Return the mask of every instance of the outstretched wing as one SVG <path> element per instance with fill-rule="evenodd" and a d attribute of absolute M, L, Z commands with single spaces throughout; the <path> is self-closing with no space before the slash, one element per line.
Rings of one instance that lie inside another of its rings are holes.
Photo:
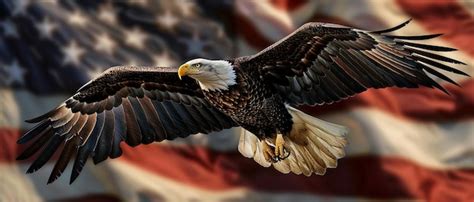
<path fill-rule="evenodd" d="M 428 51 L 451 51 L 456 50 L 451 48 L 415 43 L 409 41 L 430 39 L 439 36 L 439 34 L 415 36 L 398 36 L 386 34 L 405 26 L 409 21 L 395 27 L 379 31 L 365 31 L 333 24 L 315 23 L 305 24 L 293 33 L 257 54 L 248 58 L 241 64 L 241 68 L 247 71 L 258 72 L 267 82 L 271 83 L 288 103 L 297 105 L 304 104 L 311 105 L 332 103 L 364 91 L 369 88 L 380 88 L 392 86 L 414 88 L 420 86 L 435 87 L 447 93 L 445 89 L 429 77 L 427 73 L 434 75 L 453 84 L 457 84 L 449 78 L 438 71 L 439 69 L 465 75 L 462 71 L 455 69 L 441 62 L 465 64 L 459 61 L 436 54 Z"/>
<path fill-rule="evenodd" d="M 115 158 L 121 155 L 120 142 L 124 141 L 131 146 L 150 143 L 154 141 L 172 140 L 178 137 L 184 137 L 197 133 L 206 133 L 232 127 L 236 125 L 231 119 L 209 104 L 205 99 L 197 83 L 193 80 L 186 77 L 178 81 L 177 69 L 173 68 L 141 67 L 114 67 L 109 69 L 97 78 L 80 88 L 77 93 L 55 109 L 39 117 L 26 121 L 39 124 L 26 133 L 17 142 L 21 144 L 31 142 L 29 146 L 17 159 L 26 159 L 39 152 L 39 154 L 28 170 L 28 174 L 39 169 L 47 162 L 60 146 L 64 144 L 59 158 L 54 167 L 48 181 L 50 183 L 57 179 L 65 169 L 71 159 L 75 155 L 75 160 L 70 181 L 74 181 L 81 171 L 88 158 L 92 157 L 95 164 L 105 160 L 109 157 Z"/>

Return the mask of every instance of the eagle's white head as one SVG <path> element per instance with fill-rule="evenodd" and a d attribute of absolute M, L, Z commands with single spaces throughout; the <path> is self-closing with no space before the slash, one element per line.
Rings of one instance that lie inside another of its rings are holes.
<path fill-rule="evenodd" d="M 181 79 L 182 76 L 188 76 L 198 81 L 201 89 L 208 91 L 217 91 L 226 90 L 232 85 L 236 85 L 236 74 L 230 62 L 223 60 L 210 60 L 200 58 L 189 61 L 180 66 L 178 70 L 178 75 Z"/>

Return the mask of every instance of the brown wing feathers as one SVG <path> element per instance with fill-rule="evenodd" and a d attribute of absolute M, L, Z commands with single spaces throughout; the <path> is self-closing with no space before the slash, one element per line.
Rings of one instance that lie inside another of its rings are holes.
<path fill-rule="evenodd" d="M 28 170 L 28 173 L 34 172 L 43 166 L 57 150 L 61 148 L 60 156 L 53 169 L 48 181 L 50 183 L 57 179 L 64 171 L 70 160 L 74 159 L 70 183 L 74 181 L 80 173 L 89 157 L 93 158 L 94 163 L 100 163 L 109 157 L 115 158 L 121 155 L 120 142 L 124 141 L 133 147 L 139 144 L 148 144 L 155 141 L 169 140 L 201 132 L 206 133 L 232 127 L 236 125 L 232 120 L 211 106 L 204 99 L 195 81 L 186 78 L 179 82 L 176 70 L 145 68 L 117 67 L 106 71 L 103 75 L 84 86 L 72 97 L 57 108 L 43 115 L 27 121 L 33 123 L 38 123 L 35 127 L 23 135 L 17 142 L 21 144 L 33 142 L 23 153 L 19 155 L 18 159 L 26 159 L 37 153 L 39 154 Z"/>
<path fill-rule="evenodd" d="M 269 82 L 274 84 L 276 90 L 291 104 L 326 104 L 341 100 L 371 88 L 380 88 L 393 86 L 413 88 L 421 85 L 429 87 L 435 87 L 447 93 L 445 89 L 427 75 L 424 71 L 456 85 L 454 81 L 437 70 L 439 69 L 468 76 L 461 71 L 442 63 L 465 64 L 461 62 L 432 52 L 447 51 L 452 51 L 456 49 L 413 42 L 412 41 L 431 39 L 440 36 L 440 34 L 413 36 L 399 36 L 386 34 L 404 27 L 409 21 L 389 29 L 369 32 L 336 25 L 317 23 L 308 23 L 289 36 L 252 57 L 241 66 L 258 71 Z"/>

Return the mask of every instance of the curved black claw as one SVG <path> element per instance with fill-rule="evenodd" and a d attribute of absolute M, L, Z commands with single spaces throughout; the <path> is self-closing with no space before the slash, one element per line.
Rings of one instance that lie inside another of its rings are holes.
<path fill-rule="evenodd" d="M 284 149 L 284 153 L 285 153 L 284 157 L 274 156 L 272 159 L 272 163 L 274 163 L 284 160 L 290 156 L 291 154 L 291 152 L 285 148 Z M 274 150 L 274 145 L 269 145 L 273 150 Z"/>

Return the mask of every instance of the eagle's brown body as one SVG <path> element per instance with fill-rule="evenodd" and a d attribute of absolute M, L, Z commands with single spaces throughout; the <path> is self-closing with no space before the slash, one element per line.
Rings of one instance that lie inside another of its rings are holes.
<path fill-rule="evenodd" d="M 285 107 L 284 102 L 280 95 L 275 93 L 274 88 L 256 74 L 252 75 L 242 70 L 239 65 L 245 58 L 239 58 L 232 62 L 235 71 L 237 75 L 237 84 L 232 86 L 228 90 L 218 91 L 203 91 L 206 99 L 213 105 L 222 112 L 230 117 L 237 123 L 244 128 L 250 131 L 261 139 L 265 137 L 271 137 L 277 133 L 281 133 L 287 135 L 291 130 L 293 122 L 290 115 Z"/>

